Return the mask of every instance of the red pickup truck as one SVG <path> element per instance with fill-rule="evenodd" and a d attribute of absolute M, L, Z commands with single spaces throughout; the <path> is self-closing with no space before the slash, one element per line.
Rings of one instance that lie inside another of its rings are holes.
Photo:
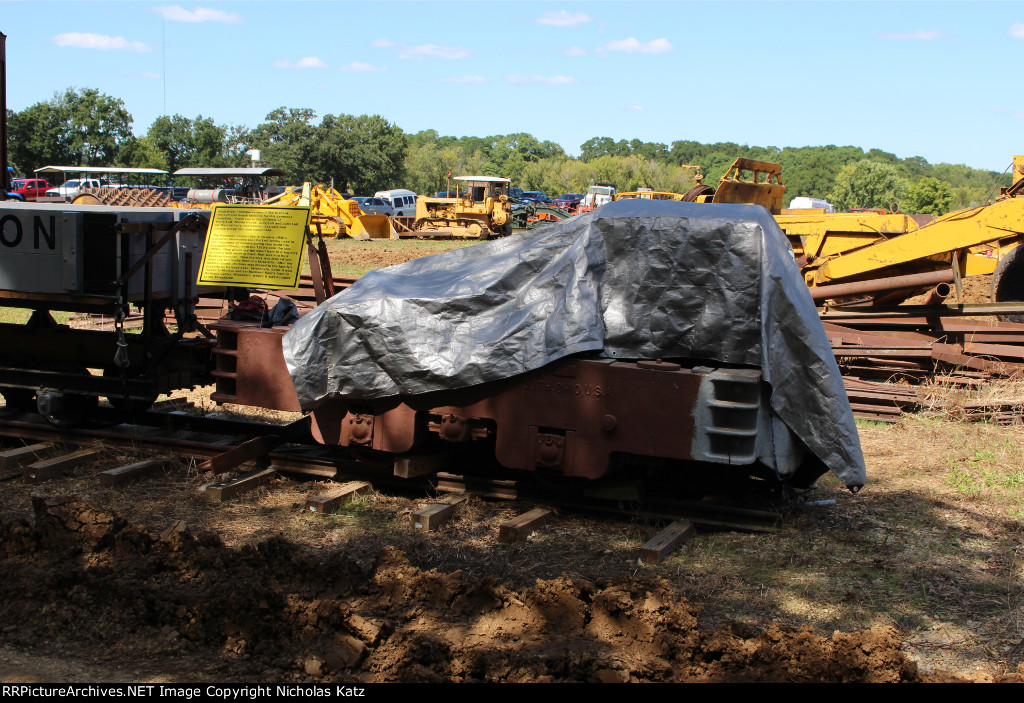
<path fill-rule="evenodd" d="M 11 184 L 12 192 L 19 194 L 23 197 L 26 202 L 31 201 L 36 201 L 38 197 L 44 197 L 46 190 L 50 187 L 46 179 L 32 178 L 13 178 Z"/>

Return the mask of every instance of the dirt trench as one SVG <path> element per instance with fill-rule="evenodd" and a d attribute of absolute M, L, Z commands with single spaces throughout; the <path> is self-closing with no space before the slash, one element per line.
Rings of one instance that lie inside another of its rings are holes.
<path fill-rule="evenodd" d="M 516 591 L 489 577 L 470 582 L 459 572 L 447 574 L 415 568 L 400 551 L 384 547 L 366 570 L 342 551 L 314 554 L 279 536 L 239 550 L 226 547 L 216 535 L 181 531 L 155 535 L 84 499 L 66 496 L 33 499 L 34 520 L 0 524 L 0 617 L 3 647 L 60 660 L 90 661 L 126 681 L 217 681 L 506 682 L 746 681 L 811 682 L 956 680 L 956 675 L 918 673 L 916 664 L 900 651 L 901 635 L 891 626 L 822 637 L 809 628 L 794 629 L 773 623 L 760 631 L 738 624 L 711 632 L 699 629 L 702 607 L 676 595 L 666 582 L 644 577 L 591 582 L 561 577 Z"/>

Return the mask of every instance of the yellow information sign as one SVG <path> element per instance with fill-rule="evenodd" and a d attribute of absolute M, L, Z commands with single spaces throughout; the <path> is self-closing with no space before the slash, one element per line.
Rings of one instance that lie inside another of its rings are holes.
<path fill-rule="evenodd" d="M 205 242 L 198 280 L 199 285 L 249 286 L 276 289 L 295 289 L 298 285 L 306 230 L 310 219 L 310 207 L 297 207 L 245 205 L 219 205 L 214 207 Z"/>

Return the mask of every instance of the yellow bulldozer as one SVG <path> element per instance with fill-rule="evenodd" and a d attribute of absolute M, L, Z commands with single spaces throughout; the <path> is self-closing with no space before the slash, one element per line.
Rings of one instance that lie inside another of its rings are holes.
<path fill-rule="evenodd" d="M 412 228 L 413 236 L 425 237 L 468 238 L 484 239 L 512 234 L 512 212 L 508 193 L 509 179 L 485 176 L 462 176 L 454 178 L 456 188 L 453 197 L 433 197 L 421 196 L 417 197 L 416 216 Z"/>

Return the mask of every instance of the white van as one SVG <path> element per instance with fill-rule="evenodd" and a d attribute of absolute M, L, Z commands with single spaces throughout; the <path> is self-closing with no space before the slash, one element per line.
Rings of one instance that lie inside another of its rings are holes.
<path fill-rule="evenodd" d="M 374 194 L 374 197 L 383 199 L 390 203 L 394 210 L 394 216 L 401 217 L 414 217 L 416 213 L 416 201 L 417 195 L 413 191 L 402 189 L 392 189 L 394 190 L 379 191 Z"/>
<path fill-rule="evenodd" d="M 830 203 L 822 199 L 817 199 L 803 196 L 793 197 L 789 205 L 789 210 L 816 209 L 821 209 L 827 214 L 835 214 L 835 207 Z"/>

